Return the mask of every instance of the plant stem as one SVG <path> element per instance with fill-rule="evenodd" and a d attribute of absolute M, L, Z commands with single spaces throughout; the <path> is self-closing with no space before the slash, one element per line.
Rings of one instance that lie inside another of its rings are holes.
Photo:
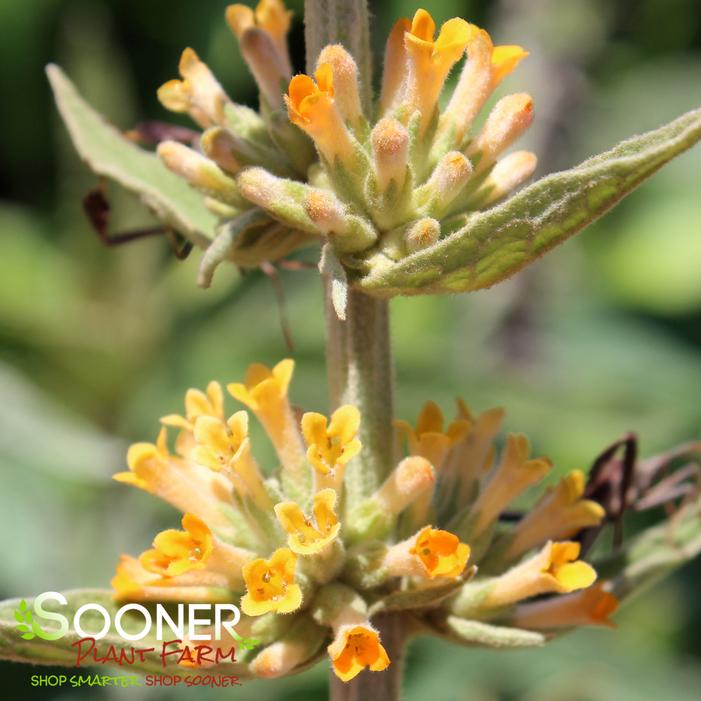
<path fill-rule="evenodd" d="M 327 368 L 329 381 L 330 403 L 334 408 L 342 404 L 355 405 L 361 412 L 359 435 L 363 448 L 360 457 L 348 465 L 345 476 L 346 496 L 346 508 L 350 509 L 369 496 L 377 489 L 395 463 L 393 432 L 393 375 L 389 329 L 388 303 L 354 290 L 349 290 L 345 321 L 340 321 L 336 315 L 327 289 L 326 300 L 327 347 Z"/>
<path fill-rule="evenodd" d="M 331 302 L 330 281 L 325 280 L 327 342 L 327 367 L 331 407 L 335 408 L 342 404 L 352 404 L 361 411 L 359 437 L 362 443 L 361 455 L 347 466 L 344 483 L 346 511 L 372 494 L 395 464 L 393 432 L 393 373 L 390 342 L 388 301 L 373 298 L 355 290 L 349 290 L 345 321 L 339 320 Z M 305 0 L 305 29 L 307 72 L 313 72 L 319 52 L 329 43 L 341 43 L 353 55 L 358 66 L 361 97 L 366 114 L 370 116 L 372 108 L 372 79 L 367 0 Z M 393 701 L 399 699 L 401 676 L 400 668 L 404 638 L 402 619 L 397 615 L 383 615 L 373 621 L 380 631 L 382 642 L 393 663 L 383 672 L 363 672 L 350 682 L 344 684 L 331 673 L 331 701 Z"/>

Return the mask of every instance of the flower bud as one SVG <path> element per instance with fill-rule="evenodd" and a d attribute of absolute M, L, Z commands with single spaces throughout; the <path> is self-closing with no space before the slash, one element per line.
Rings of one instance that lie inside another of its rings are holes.
<path fill-rule="evenodd" d="M 211 160 L 194 150 L 182 144 L 172 141 L 163 141 L 157 148 L 158 155 L 169 169 L 186 180 L 194 187 L 211 197 L 233 206 L 245 206 L 245 202 L 241 197 L 235 181 L 228 176 Z"/>
<path fill-rule="evenodd" d="M 502 46 L 494 47 L 489 34 L 483 30 L 479 30 L 469 42 L 467 46 L 468 59 L 465 64 L 451 98 L 442 115 L 439 126 L 440 133 L 451 128 L 454 130 L 453 143 L 459 145 L 487 100 L 497 86 L 528 54 L 519 46 Z"/>
<path fill-rule="evenodd" d="M 513 143 L 531 124 L 533 120 L 533 103 L 531 97 L 524 93 L 505 96 L 495 106 L 489 115 L 482 129 L 476 138 L 467 149 L 466 154 L 472 161 L 475 166 L 476 172 L 482 172 L 494 162 L 499 154 Z"/>
<path fill-rule="evenodd" d="M 352 252 L 365 250 L 374 244 L 377 239 L 377 233 L 370 221 L 355 215 L 351 215 L 344 204 L 330 191 L 310 188 L 304 198 L 304 208 L 309 218 L 318 228 L 320 232 L 329 235 L 333 235 L 332 241 L 336 249 L 341 252 Z"/>
<path fill-rule="evenodd" d="M 379 191 L 384 193 L 389 187 L 393 181 L 397 190 L 401 190 L 404 184 L 407 172 L 409 148 L 409 135 L 405 127 L 395 119 L 389 118 L 382 118 L 376 125 L 372 131 L 371 138 L 374 170 Z"/>
<path fill-rule="evenodd" d="M 427 183 L 417 190 L 415 197 L 418 204 L 424 212 L 433 217 L 439 218 L 449 211 L 451 204 L 461 192 L 473 173 L 473 168 L 471 163 L 465 155 L 457 151 L 450 151 L 438 163 Z"/>
<path fill-rule="evenodd" d="M 424 458 L 417 456 L 412 456 L 402 460 L 375 494 L 373 498 L 385 514 L 397 515 L 413 502 L 418 497 L 432 488 L 435 480 L 435 473 L 431 464 Z"/>
<path fill-rule="evenodd" d="M 426 217 L 411 224 L 405 233 L 404 238 L 405 243 L 408 253 L 412 253 L 429 247 L 437 242 L 440 237 L 440 222 L 430 217 Z"/>
<path fill-rule="evenodd" d="M 360 99 L 358 79 L 358 68 L 351 54 L 340 44 L 326 46 L 321 52 L 317 60 L 317 68 L 324 63 L 330 65 L 333 74 L 334 96 L 335 101 L 343 118 L 356 130 L 360 127 L 363 115 Z"/>
<path fill-rule="evenodd" d="M 612 628 L 616 625 L 608 619 L 618 609 L 618 599 L 605 589 L 605 584 L 597 583 L 588 588 L 565 596 L 558 596 L 517 606 L 510 623 L 520 628 L 543 630 L 574 627 L 574 626 L 595 625 Z"/>
<path fill-rule="evenodd" d="M 492 205 L 510 193 L 531 177 L 537 165 L 537 157 L 533 153 L 525 151 L 516 151 L 497 161 L 485 181 L 470 199 L 469 208 L 482 208 Z"/>
<path fill-rule="evenodd" d="M 269 108 L 275 110 L 281 108 L 283 104 L 283 86 L 291 79 L 291 74 L 269 34 L 263 30 L 253 27 L 244 32 L 240 40 L 241 52 L 252 73 L 262 95 Z"/>
<path fill-rule="evenodd" d="M 201 145 L 204 154 L 225 171 L 231 174 L 236 174 L 241 170 L 242 166 L 236 155 L 236 150 L 235 145 L 236 137 L 226 130 L 219 127 L 215 127 L 206 131 L 202 136 Z"/>
<path fill-rule="evenodd" d="M 287 36 L 290 28 L 293 12 L 286 10 L 282 0 L 260 0 L 255 10 L 241 4 L 235 4 L 227 7 L 225 17 L 231 29 L 237 38 L 241 41 L 246 32 L 254 28 L 264 31 L 271 39 L 287 72 L 291 74 L 291 67 L 287 43 Z"/>
<path fill-rule="evenodd" d="M 262 650 L 250 663 L 250 669 L 257 676 L 267 678 L 274 678 L 289 674 L 316 654 L 323 642 L 326 632 L 307 617 L 300 617 L 283 637 Z"/>
<path fill-rule="evenodd" d="M 406 51 L 404 43 L 404 34 L 411 29 L 411 22 L 406 18 L 401 18 L 394 25 L 387 39 L 384 57 L 382 83 L 380 101 L 380 113 L 384 114 L 398 105 L 401 99 L 401 93 L 406 81 L 407 65 Z"/>
<path fill-rule="evenodd" d="M 471 532 L 471 538 L 475 539 L 480 535 L 493 523 L 508 504 L 527 488 L 539 481 L 551 470 L 552 464 L 545 458 L 528 460 L 530 447 L 527 437 L 522 434 L 509 434 L 501 459 L 499 463 L 483 487 L 474 505 L 475 522 Z"/>

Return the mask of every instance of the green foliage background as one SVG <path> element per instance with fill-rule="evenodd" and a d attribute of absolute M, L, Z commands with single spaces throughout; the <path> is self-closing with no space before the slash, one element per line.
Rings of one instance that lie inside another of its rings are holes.
<path fill-rule="evenodd" d="M 51 102 L 42 67 L 50 60 L 59 62 L 93 103 L 123 129 L 147 118 L 173 120 L 155 101 L 155 88 L 175 73 L 181 48 L 190 44 L 208 61 L 235 100 L 255 105 L 256 94 L 223 18 L 224 1 L 171 3 L 163 0 L 4 0 L 0 5 L 3 108 L 0 114 L 0 479 L 0 598 L 78 586 L 105 586 L 120 552 L 141 552 L 157 530 L 176 524 L 176 514 L 147 496 L 111 482 L 109 475 L 122 468 L 127 442 L 155 438 L 158 416 L 180 409 L 185 388 L 238 378 L 252 360 L 275 361 L 287 354 L 271 287 L 265 276 L 222 269 L 207 293 L 195 287 L 197 255 L 180 264 L 158 238 L 109 251 L 100 245 L 81 214 L 80 199 L 95 180 L 75 157 Z M 701 434 L 701 163 L 698 148 L 663 170 L 603 221 L 510 282 L 486 292 L 451 298 L 417 298 L 392 302 L 400 417 L 414 419 L 423 400 L 433 398 L 449 411 L 458 391 L 477 409 L 500 404 L 508 408 L 507 429 L 527 431 L 539 452 L 550 454 L 560 472 L 589 465 L 595 454 L 627 430 L 638 431 L 645 455 Z M 488 28 L 498 41 L 524 44 L 533 54 L 500 90 L 532 93 L 538 118 L 526 141 L 541 157 L 541 173 L 571 165 L 633 133 L 650 129 L 701 103 L 701 7 L 698 0 L 432 0 L 423 4 L 440 22 L 457 14 Z M 701 566 L 697 563 L 634 602 L 618 616 L 619 631 L 583 631 L 540 651 L 508 653 L 457 650 L 437 642 L 418 641 L 409 651 L 406 699 L 565 701 L 696 699 L 701 681 Z M 297 367 L 293 400 L 308 409 L 325 410 L 321 289 L 315 273 L 283 272 Z M 200 698 L 313 699 L 325 697 L 326 669 L 321 667 L 287 681 L 250 683 L 232 691 L 191 691 Z M 104 698 L 119 694 L 152 699 L 181 698 L 172 692 L 148 689 L 110 692 L 30 689 L 29 667 L 0 663 L 6 698 Z M 416 8 L 406 0 L 375 3 L 373 27 L 378 53 L 393 19 Z M 150 217 L 134 201 L 114 191 L 115 229 L 147 224 Z M 291 39 L 298 68 L 302 68 L 302 27 L 298 21 Z M 299 20 L 302 3 L 292 2 Z"/>

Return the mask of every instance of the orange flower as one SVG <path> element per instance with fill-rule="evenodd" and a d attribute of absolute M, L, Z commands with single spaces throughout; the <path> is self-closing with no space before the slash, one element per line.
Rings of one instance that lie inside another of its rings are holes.
<path fill-rule="evenodd" d="M 415 537 L 414 546 L 408 551 L 421 562 L 426 574 L 429 578 L 442 577 L 450 578 L 459 576 L 463 571 L 467 563 L 470 553 L 469 546 L 461 542 L 458 537 L 448 531 L 436 529 L 426 526 Z"/>
<path fill-rule="evenodd" d="M 269 560 L 259 558 L 243 566 L 243 575 L 247 590 L 241 601 L 241 609 L 247 616 L 259 616 L 272 611 L 282 614 L 292 612 L 299 608 L 302 602 L 302 592 L 294 577 L 297 557 L 292 551 L 286 548 L 279 548 L 274 552 Z"/>
<path fill-rule="evenodd" d="M 469 41 L 478 31 L 477 27 L 460 18 L 453 18 L 443 24 L 437 37 L 434 41 L 436 26 L 431 14 L 420 8 L 414 15 L 409 31 L 404 33 L 404 40 L 408 61 L 408 72 L 405 99 L 410 110 L 409 117 L 414 110 L 419 110 L 421 117 L 421 132 L 425 131 L 431 121 L 445 81 L 452 67 L 461 57 Z"/>
<path fill-rule="evenodd" d="M 340 628 L 334 640 L 327 649 L 333 665 L 334 672 L 342 681 L 346 682 L 352 679 L 364 669 L 368 668 L 372 671 L 381 671 L 387 668 L 390 663 L 389 657 L 380 642 L 378 632 L 371 628 L 369 625 L 347 625 Z"/>
<path fill-rule="evenodd" d="M 350 133 L 334 100 L 333 70 L 331 65 L 325 63 L 318 66 L 313 78 L 303 74 L 293 77 L 289 84 L 286 100 L 290 120 L 308 134 L 315 143 L 321 154 L 332 166 L 338 158 L 344 167 L 353 167 L 357 144 Z"/>
<path fill-rule="evenodd" d="M 518 628 L 541 629 L 548 629 L 590 625 L 596 625 L 608 627 L 616 627 L 610 620 L 610 616 L 618 609 L 618 599 L 611 593 L 605 590 L 603 583 L 598 583 L 588 588 L 569 595 L 554 597 L 545 600 L 528 603 L 517 606 L 512 623 Z"/>

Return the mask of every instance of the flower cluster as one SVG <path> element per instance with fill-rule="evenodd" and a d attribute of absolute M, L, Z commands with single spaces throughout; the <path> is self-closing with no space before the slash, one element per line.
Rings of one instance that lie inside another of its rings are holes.
<path fill-rule="evenodd" d="M 429 401 L 421 411 L 416 426 L 397 421 L 398 433 L 406 438 L 407 452 L 369 499 L 351 506 L 346 498 L 346 466 L 364 457 L 357 435 L 362 418 L 353 406 L 340 406 L 330 418 L 311 412 L 298 416 L 288 398 L 294 362 L 285 359 L 272 368 L 254 363 L 241 383 L 231 383 L 226 389 L 247 408 L 226 416 L 222 386 L 213 381 L 204 392 L 192 389 L 186 393 L 184 414 L 164 416 L 156 444 L 136 443 L 127 452 L 129 470 L 114 477 L 158 496 L 183 513 L 182 529 L 158 533 L 151 548 L 137 558 L 123 555 L 112 583 L 118 599 L 141 601 L 232 602 L 244 613 L 237 629 L 262 641 L 263 650 L 244 651 L 243 663 L 252 675 L 269 677 L 291 673 L 315 660 L 325 644 L 337 677 L 347 682 L 365 668 L 379 672 L 392 663 L 371 618 L 382 610 L 410 611 L 415 624 L 437 635 L 465 642 L 465 625 L 480 625 L 480 634 L 530 634 L 590 624 L 607 625 L 617 602 L 589 564 L 580 559 L 579 532 L 600 525 L 605 514 L 600 504 L 584 498 L 583 474 L 575 470 L 553 486 L 515 523 L 500 518 L 525 491 L 547 475 L 552 467 L 548 459 L 531 457 L 527 438 L 510 434 L 500 452 L 494 446 L 504 413 L 496 408 L 475 416 L 463 401 L 458 403 L 456 419 L 446 426 L 440 408 Z M 275 449 L 280 469 L 264 471 L 252 453 L 249 432 L 249 411 L 256 415 Z M 167 429 L 177 432 L 170 452 Z M 234 641 L 211 641 L 224 647 Z"/>
<path fill-rule="evenodd" d="M 402 17 L 393 27 L 386 44 L 381 92 L 375 105 L 365 99 L 354 57 L 342 45 L 328 45 L 320 52 L 313 75 L 293 75 L 286 40 L 291 18 L 280 0 L 261 0 L 255 11 L 242 5 L 231 5 L 225 14 L 260 90 L 260 112 L 235 104 L 192 49 L 185 49 L 180 65 L 182 79 L 169 81 L 159 89 L 159 99 L 170 110 L 187 113 L 205 131 L 193 147 L 171 141 L 162 141 L 157 150 L 164 163 L 202 193 L 208 206 L 221 220 L 220 235 L 202 261 L 201 284 L 208 284 L 215 266 L 226 258 L 244 267 L 286 256 L 303 245 L 328 242 L 351 277 L 375 272 L 439 241 L 463 226 L 469 213 L 492 206 L 529 178 L 536 167 L 536 155 L 521 150 L 502 155 L 532 123 L 533 100 L 522 92 L 499 99 L 478 131 L 471 127 L 494 90 L 528 53 L 519 46 L 494 46 L 488 32 L 457 17 L 444 23 L 438 31 L 430 14 L 420 8 L 411 20 Z M 450 70 L 464 59 L 463 68 L 443 111 L 438 106 Z"/>

